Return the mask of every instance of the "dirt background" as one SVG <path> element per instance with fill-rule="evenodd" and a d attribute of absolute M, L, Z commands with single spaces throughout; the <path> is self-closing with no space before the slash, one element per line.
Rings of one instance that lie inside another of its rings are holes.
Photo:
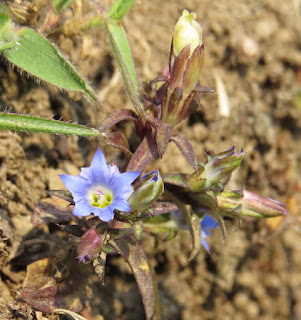
<path fill-rule="evenodd" d="M 161 318 L 190 320 L 219 319 L 301 320 L 301 289 L 300 214 L 301 196 L 301 5 L 299 0 L 282 1 L 278 0 L 217 0 L 154 1 L 139 0 L 124 21 L 132 47 L 138 75 L 141 82 L 155 78 L 167 64 L 173 27 L 184 8 L 196 12 L 205 32 L 206 55 L 201 84 L 217 89 L 219 95 L 207 95 L 202 100 L 205 111 L 195 114 L 177 128 L 190 139 L 200 160 L 205 161 L 205 150 L 223 151 L 234 145 L 247 151 L 243 164 L 232 180 L 232 187 L 243 186 L 286 203 L 290 212 L 286 218 L 266 221 L 244 220 L 239 229 L 232 221 L 227 221 L 228 234 L 225 244 L 218 229 L 210 239 L 211 255 L 202 250 L 195 260 L 189 263 L 190 241 L 189 235 L 183 232 L 170 242 L 161 242 L 157 246 L 152 236 L 145 236 L 144 246 L 156 275 L 161 307 Z M 32 212 L 37 203 L 46 196 L 45 190 L 63 188 L 57 174 L 63 173 L 78 174 L 80 166 L 88 166 L 98 144 L 105 151 L 108 160 L 119 157 L 119 152 L 103 145 L 101 141 L 33 134 L 20 134 L 0 131 L 0 212 L 1 216 L 0 247 L 0 319 L 51 319 L 50 315 L 36 312 L 18 299 L 29 263 L 56 253 L 65 252 L 69 247 L 68 237 L 54 225 L 33 226 L 30 222 Z M 55 88 L 39 84 L 18 72 L 1 59 L 0 66 L 0 109 L 52 118 L 75 121 L 96 126 L 110 110 L 132 107 L 125 93 L 120 73 L 115 64 L 103 29 L 99 28 L 84 34 L 75 31 L 79 20 L 109 7 L 110 1 L 83 1 L 74 2 L 65 12 L 59 29 L 49 36 L 90 82 L 102 101 L 105 112 L 100 111 L 82 96 L 62 92 Z M 104 287 L 92 273 L 87 278 L 90 290 L 88 301 L 82 315 L 89 319 L 144 319 L 142 303 L 134 280 L 128 267 L 120 257 L 109 258 Z M 19 22 L 37 28 L 41 26 L 45 17 L 45 1 L 9 1 L 18 17 Z M 189 167 L 177 149 L 170 145 L 162 160 L 156 163 L 163 173 L 190 172 Z M 228 99 L 230 115 L 224 116 L 217 99 L 223 94 L 216 87 L 216 76 L 223 82 Z M 118 128 L 134 141 L 133 125 L 121 124 Z M 52 319 L 67 319 L 67 316 L 52 316 Z"/>

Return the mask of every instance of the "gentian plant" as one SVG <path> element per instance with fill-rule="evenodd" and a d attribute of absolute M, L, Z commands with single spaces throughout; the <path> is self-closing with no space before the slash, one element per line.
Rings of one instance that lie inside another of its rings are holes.
<path fill-rule="evenodd" d="M 224 216 L 239 219 L 245 216 L 260 218 L 280 216 L 287 213 L 284 205 L 279 202 L 246 190 L 230 190 L 226 188 L 232 174 L 240 165 L 245 155 L 245 151 L 236 152 L 234 147 L 216 154 L 210 153 L 206 163 L 199 162 L 187 137 L 177 131 L 176 125 L 200 108 L 200 100 L 203 93 L 214 93 L 214 90 L 201 85 L 200 77 L 204 61 L 204 35 L 195 13 L 185 10 L 175 26 L 171 47 L 168 70 L 161 76 L 151 81 L 146 91 L 140 92 L 129 45 L 121 20 L 136 1 L 117 0 L 109 10 L 82 24 L 80 28 L 86 30 L 99 25 L 104 25 L 132 103 L 133 109 L 120 109 L 108 115 L 97 129 L 70 123 L 11 113 L 0 113 L 0 128 L 4 129 L 55 134 L 66 134 L 102 138 L 102 142 L 120 149 L 125 155 L 125 164 L 121 170 L 116 164 L 107 164 L 103 153 L 98 147 L 89 168 L 82 168 L 78 177 L 65 174 L 60 176 L 67 190 L 49 191 L 53 195 L 68 201 L 74 215 L 65 216 L 66 208 L 53 206 L 56 210 L 51 221 L 59 224 L 62 229 L 69 233 L 77 250 L 78 265 L 91 264 L 99 278 L 104 281 L 106 256 L 110 254 L 121 254 L 130 265 L 141 293 L 147 319 L 152 319 L 155 312 L 155 293 L 151 271 L 141 245 L 143 231 L 155 234 L 165 234 L 166 241 L 172 239 L 180 229 L 189 229 L 192 240 L 192 250 L 189 259 L 193 259 L 203 245 L 209 253 L 208 238 L 213 230 L 219 226 L 225 238 Z M 10 9 L 0 5 L 0 49 L 4 57 L 11 63 L 35 77 L 64 89 L 83 92 L 97 104 L 99 99 L 92 89 L 48 40 L 30 28 L 15 26 Z M 148 165 L 155 160 L 162 158 L 170 141 L 175 144 L 194 171 L 190 174 L 181 173 L 161 176 L 158 169 L 149 173 Z M 41 311 L 51 312 L 55 309 L 58 290 L 28 289 L 21 292 L 21 299 Z M 140 141 L 138 147 L 132 152 L 124 133 L 107 131 L 121 121 L 132 121 Z M 59 14 L 71 1 L 54 1 L 51 9 L 52 21 L 59 21 Z M 50 210 L 49 206 L 43 207 L 33 214 L 40 217 Z M 67 281 L 65 285 L 66 292 L 70 289 Z M 32 64 L 33 53 L 37 62 Z M 45 298 L 33 299 L 40 294 Z"/>

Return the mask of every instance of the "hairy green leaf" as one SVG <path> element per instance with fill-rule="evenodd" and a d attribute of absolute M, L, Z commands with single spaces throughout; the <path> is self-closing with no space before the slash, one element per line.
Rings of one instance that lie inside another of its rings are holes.
<path fill-rule="evenodd" d="M 58 120 L 46 119 L 32 116 L 8 113 L 0 113 L 0 129 L 13 130 L 19 131 L 34 132 L 40 132 L 44 133 L 55 134 L 74 135 L 86 137 L 100 136 L 101 134 L 95 129 L 83 126 L 76 124 L 63 122 Z"/>
<path fill-rule="evenodd" d="M 73 0 L 52 0 L 52 4 L 55 10 L 59 13 L 70 5 Z"/>
<path fill-rule="evenodd" d="M 108 13 L 108 18 L 118 21 L 120 21 L 124 16 L 132 7 L 135 4 L 136 0 L 116 0 L 109 10 Z"/>
<path fill-rule="evenodd" d="M 16 46 L 15 37 L 12 29 L 11 20 L 7 13 L 3 13 L 0 6 L 0 51 L 6 49 L 12 48 L 12 47 Z"/>
<path fill-rule="evenodd" d="M 18 67 L 40 79 L 54 85 L 67 90 L 85 92 L 93 101 L 98 102 L 95 94 L 91 87 L 84 81 L 76 70 L 58 51 L 49 41 L 31 29 L 27 28 L 22 28 L 17 33 L 17 46 L 12 49 L 3 51 L 3 55 L 11 62 Z"/>
<path fill-rule="evenodd" d="M 10 13 L 9 9 L 5 6 L 1 4 L 0 5 L 0 13 L 4 13 L 9 15 Z"/>
<path fill-rule="evenodd" d="M 124 28 L 119 24 L 113 21 L 106 21 L 106 29 L 108 37 L 109 37 L 113 52 L 115 56 L 120 69 L 127 89 L 133 104 L 137 112 L 140 114 L 142 113 L 141 101 L 138 89 L 138 81 L 136 76 L 134 63 L 130 47 Z"/>

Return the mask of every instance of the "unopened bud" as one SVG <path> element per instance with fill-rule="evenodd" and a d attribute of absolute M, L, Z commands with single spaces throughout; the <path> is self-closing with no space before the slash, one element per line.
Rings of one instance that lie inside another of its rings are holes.
<path fill-rule="evenodd" d="M 102 244 L 103 244 L 103 240 L 99 234 L 97 233 L 95 229 L 90 229 L 82 236 L 78 245 L 78 258 L 80 262 L 87 263 L 98 256 L 101 250 Z"/>
<path fill-rule="evenodd" d="M 284 204 L 270 198 L 265 197 L 253 192 L 246 190 L 242 191 L 224 191 L 219 195 L 217 197 L 219 212 L 225 215 L 230 216 L 236 217 L 247 216 L 257 218 L 266 218 L 279 216 L 286 215 L 287 211 Z"/>
<path fill-rule="evenodd" d="M 235 149 L 233 146 L 232 148 L 216 155 L 212 157 L 208 156 L 208 162 L 204 165 L 199 162 L 199 170 L 191 175 L 189 182 L 189 184 L 193 192 L 198 192 L 205 191 L 209 189 L 213 186 L 217 184 L 226 182 L 234 170 L 240 165 L 242 160 L 245 153 L 242 149 L 240 153 L 236 153 Z"/>
<path fill-rule="evenodd" d="M 173 126 L 186 118 L 200 106 L 200 99 L 201 95 L 199 91 L 200 87 L 199 80 L 204 61 L 203 31 L 199 23 L 195 20 L 197 16 L 196 13 L 190 13 L 185 9 L 182 15 L 176 24 L 174 30 L 172 44 L 172 49 L 170 53 L 169 74 L 169 80 L 161 106 L 162 113 L 161 117 L 161 121 L 165 123 Z"/>
<path fill-rule="evenodd" d="M 258 218 L 263 218 L 274 217 L 284 215 L 286 215 L 288 211 L 285 209 L 285 205 L 271 198 L 265 197 L 253 192 L 245 190 L 243 199 L 242 204 L 242 216 L 248 216 Z"/>
<path fill-rule="evenodd" d="M 160 196 L 164 190 L 164 184 L 161 176 L 160 175 L 158 169 L 153 172 L 143 176 L 141 181 L 135 189 L 135 190 L 130 197 L 128 201 L 132 209 L 138 211 L 143 211 L 149 208 L 151 204 L 153 204 Z"/>
<path fill-rule="evenodd" d="M 188 45 L 190 45 L 190 56 L 197 46 L 202 46 L 203 40 L 203 30 L 199 23 L 196 21 L 197 15 L 193 12 L 190 13 L 186 10 L 184 10 L 181 17 L 179 19 L 174 28 L 173 41 L 173 51 L 176 56 Z"/>

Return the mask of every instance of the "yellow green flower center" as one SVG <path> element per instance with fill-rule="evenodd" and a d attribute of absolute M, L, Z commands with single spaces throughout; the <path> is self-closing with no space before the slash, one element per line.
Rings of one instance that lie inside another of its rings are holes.
<path fill-rule="evenodd" d="M 91 206 L 99 208 L 104 208 L 112 204 L 113 200 L 113 196 L 112 192 L 106 189 L 101 186 L 96 186 L 96 187 L 89 191 L 88 196 L 89 201 Z"/>

